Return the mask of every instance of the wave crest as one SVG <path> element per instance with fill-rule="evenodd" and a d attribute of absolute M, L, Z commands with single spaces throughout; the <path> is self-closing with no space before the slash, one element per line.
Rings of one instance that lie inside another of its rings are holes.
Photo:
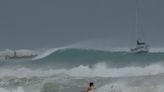
<path fill-rule="evenodd" d="M 86 66 L 80 65 L 80 66 L 69 69 L 55 69 L 43 70 L 39 69 L 33 70 L 26 68 L 21 68 L 14 70 L 8 69 L 4 69 L 0 70 L 1 75 L 0 76 L 0 77 L 11 76 L 22 77 L 43 76 L 50 76 L 54 75 L 63 74 L 71 76 L 80 77 L 120 77 L 135 76 L 152 75 L 161 74 L 159 73 L 164 73 L 164 66 L 163 68 L 162 64 L 153 64 L 143 67 L 134 66 L 119 68 L 110 68 L 104 63 L 97 63 L 99 64 L 95 64 L 92 68 L 88 66 Z"/>

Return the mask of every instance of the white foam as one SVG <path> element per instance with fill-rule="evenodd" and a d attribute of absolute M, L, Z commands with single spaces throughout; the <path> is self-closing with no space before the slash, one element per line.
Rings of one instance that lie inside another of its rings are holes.
<path fill-rule="evenodd" d="M 101 87 L 96 90 L 95 92 L 163 92 L 164 88 L 164 85 L 149 86 L 140 86 L 138 87 L 134 86 L 130 86 L 120 83 L 117 83 L 113 84 L 108 84 Z"/>
<path fill-rule="evenodd" d="M 155 64 L 149 65 L 145 67 L 136 67 L 130 66 L 132 67 L 115 68 L 111 68 L 107 67 L 105 63 L 98 63 L 92 68 L 88 67 L 90 66 L 86 66 L 80 65 L 79 67 L 75 67 L 71 69 L 55 69 L 43 70 L 37 69 L 39 70 L 33 70 L 26 68 L 20 68 L 15 70 L 7 69 L 1 69 L 0 72 L 0 77 L 11 76 L 21 77 L 42 76 L 48 76 L 61 74 L 65 74 L 70 76 L 85 77 L 118 77 L 135 76 L 150 75 L 154 75 L 162 73 L 164 73 L 164 66 L 163 66 L 160 64 Z"/>
<path fill-rule="evenodd" d="M 0 92 L 24 92 L 23 88 L 22 87 L 18 87 L 17 89 L 8 90 L 3 88 L 0 88 Z"/>
<path fill-rule="evenodd" d="M 155 64 L 149 65 L 145 67 L 133 67 L 135 66 L 120 68 L 108 68 L 105 63 L 99 63 L 95 65 L 94 68 L 90 68 L 87 66 L 81 66 L 73 68 L 70 70 L 66 72 L 69 75 L 76 76 L 91 77 L 117 77 L 136 76 L 149 75 L 153 75 L 161 73 L 164 73 L 164 67 L 160 64 Z"/>

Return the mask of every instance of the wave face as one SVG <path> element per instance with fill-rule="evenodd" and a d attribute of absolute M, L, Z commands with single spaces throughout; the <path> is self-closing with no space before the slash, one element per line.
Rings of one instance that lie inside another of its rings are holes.
<path fill-rule="evenodd" d="M 8 61 L 2 60 L 0 63 L 0 92 L 41 92 L 72 92 L 83 91 L 88 84 L 88 82 L 94 82 L 97 88 L 94 92 L 163 92 L 164 87 L 164 67 L 163 63 L 164 59 L 164 53 L 160 52 L 152 53 L 135 54 L 128 52 L 124 52 L 104 51 L 89 49 L 67 48 L 56 48 L 48 50 L 44 53 L 28 61 L 20 60 L 12 60 Z"/>
<path fill-rule="evenodd" d="M 53 49 L 49 50 L 45 53 L 42 55 L 35 58 L 31 63 L 36 64 L 33 62 L 35 62 L 40 65 L 42 66 L 42 64 L 50 66 L 54 66 L 55 69 L 55 67 L 60 68 L 59 66 L 64 67 L 73 68 L 71 67 L 82 65 L 89 65 L 91 66 L 98 63 L 102 62 L 106 63 L 109 67 L 117 67 L 134 66 L 144 66 L 149 65 L 155 63 L 159 63 L 164 61 L 164 56 L 163 58 L 164 53 L 151 53 L 135 54 L 128 52 L 121 52 L 103 51 L 96 50 L 82 49 L 73 49 L 63 48 L 61 49 Z"/>

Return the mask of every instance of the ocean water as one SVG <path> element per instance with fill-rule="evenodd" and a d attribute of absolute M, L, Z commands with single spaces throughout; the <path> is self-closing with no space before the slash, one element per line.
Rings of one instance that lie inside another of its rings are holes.
<path fill-rule="evenodd" d="M 138 54 L 134 54 L 129 52 L 119 51 L 105 51 L 89 49 L 67 48 L 56 48 L 54 49 L 50 49 L 36 57 L 30 60 L 0 60 L 0 92 L 80 92 L 86 89 L 89 82 L 94 82 L 96 87 L 95 92 L 163 92 L 164 88 L 164 52 L 157 52 Z"/>

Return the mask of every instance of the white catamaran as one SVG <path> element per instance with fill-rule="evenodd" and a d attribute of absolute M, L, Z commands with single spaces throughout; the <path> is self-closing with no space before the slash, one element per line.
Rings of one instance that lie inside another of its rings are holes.
<path fill-rule="evenodd" d="M 135 43 L 137 43 L 135 48 L 130 49 L 131 52 L 134 53 L 148 53 L 149 51 L 148 44 L 147 46 L 146 42 L 142 41 L 141 43 L 141 39 L 140 41 L 138 35 L 139 31 L 142 31 L 140 30 L 139 29 L 139 13 L 138 0 L 136 0 L 136 28 L 137 38 L 137 42 Z"/>

